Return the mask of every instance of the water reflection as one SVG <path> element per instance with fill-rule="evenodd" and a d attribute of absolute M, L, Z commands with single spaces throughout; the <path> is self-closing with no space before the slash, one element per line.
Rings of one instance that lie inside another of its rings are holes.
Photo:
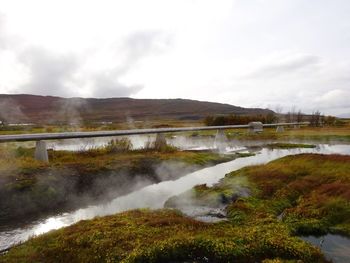
<path fill-rule="evenodd" d="M 219 147 L 223 151 L 233 151 L 240 150 L 244 148 L 244 143 L 239 143 L 236 141 L 226 141 L 219 143 L 215 137 L 207 136 L 190 137 L 186 136 L 179 135 L 166 138 L 167 142 L 168 143 L 182 150 L 206 150 L 215 149 Z M 92 138 L 76 139 L 72 139 L 53 141 L 48 142 L 48 148 L 55 150 L 78 151 L 85 151 L 90 149 L 102 147 L 107 145 L 110 140 L 117 138 L 123 138 L 121 137 L 104 137 L 102 138 Z M 131 141 L 133 149 L 140 149 L 144 148 L 147 143 L 155 140 L 156 135 L 134 135 L 126 137 Z"/>
<path fill-rule="evenodd" d="M 309 242 L 314 245 L 320 248 L 326 256 L 329 259 L 336 263 L 348 263 L 350 260 L 350 239 L 339 235 L 327 234 L 328 235 L 318 237 L 312 236 L 301 237 L 306 241 Z"/>

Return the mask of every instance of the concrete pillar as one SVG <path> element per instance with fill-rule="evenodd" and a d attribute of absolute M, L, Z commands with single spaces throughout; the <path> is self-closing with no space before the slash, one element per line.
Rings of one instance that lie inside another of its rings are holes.
<path fill-rule="evenodd" d="M 258 133 L 263 132 L 263 124 L 260 122 L 251 122 L 247 125 L 249 125 L 249 132 L 252 133 Z"/>
<path fill-rule="evenodd" d="M 154 145 L 156 150 L 162 150 L 167 144 L 165 136 L 163 133 L 157 133 L 156 136 L 155 143 Z"/>
<path fill-rule="evenodd" d="M 278 133 L 284 132 L 284 127 L 282 126 L 277 126 L 276 131 Z"/>
<path fill-rule="evenodd" d="M 218 149 L 220 151 L 224 151 L 226 150 L 227 138 L 226 134 L 225 134 L 224 130 L 217 130 L 217 131 L 214 142 L 214 148 Z"/>
<path fill-rule="evenodd" d="M 41 161 L 48 162 L 48 155 L 46 146 L 46 142 L 44 141 L 36 141 L 35 155 L 35 159 Z"/>

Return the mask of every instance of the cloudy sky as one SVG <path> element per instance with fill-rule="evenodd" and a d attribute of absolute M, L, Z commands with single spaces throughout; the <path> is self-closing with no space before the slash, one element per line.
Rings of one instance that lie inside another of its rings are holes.
<path fill-rule="evenodd" d="M 30 0 L 0 0 L 0 93 L 26 93 L 72 97 L 116 97 L 125 96 L 137 98 L 185 98 L 220 102 L 249 107 L 268 107 L 275 109 L 279 104 L 286 111 L 295 106 L 306 112 L 318 109 L 327 114 L 350 115 L 350 0 L 123 0 Z"/>

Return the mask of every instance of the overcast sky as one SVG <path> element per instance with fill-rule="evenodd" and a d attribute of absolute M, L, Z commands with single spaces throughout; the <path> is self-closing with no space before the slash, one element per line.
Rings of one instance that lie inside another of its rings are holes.
<path fill-rule="evenodd" d="M 26 93 L 72 97 L 116 97 L 125 96 L 137 98 L 185 98 L 219 102 L 248 107 L 269 107 L 274 109 L 279 105 L 286 111 L 295 106 L 306 112 L 318 109 L 327 114 L 350 115 L 350 0 L 146 0 L 54 0 L 0 0 L 0 93 Z"/>

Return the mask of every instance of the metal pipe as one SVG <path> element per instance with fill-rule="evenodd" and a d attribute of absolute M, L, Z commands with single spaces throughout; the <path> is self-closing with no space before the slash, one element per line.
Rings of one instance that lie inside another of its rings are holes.
<path fill-rule="evenodd" d="M 236 125 L 214 126 L 191 127 L 171 128 L 164 128 L 142 129 L 124 130 L 104 131 L 82 132 L 75 132 L 53 133 L 45 133 L 27 134 L 5 135 L 0 136 L 0 143 L 9 142 L 30 141 L 66 139 L 83 138 L 101 137 L 118 136 L 135 135 L 148 134 L 165 133 L 178 132 L 197 131 L 210 130 L 233 129 L 240 128 L 247 128 L 251 127 L 249 124 L 247 125 Z M 308 125 L 310 122 L 302 122 L 298 123 L 296 122 L 294 123 L 285 123 L 267 124 L 263 124 L 263 127 L 290 126 L 291 125 Z"/>

